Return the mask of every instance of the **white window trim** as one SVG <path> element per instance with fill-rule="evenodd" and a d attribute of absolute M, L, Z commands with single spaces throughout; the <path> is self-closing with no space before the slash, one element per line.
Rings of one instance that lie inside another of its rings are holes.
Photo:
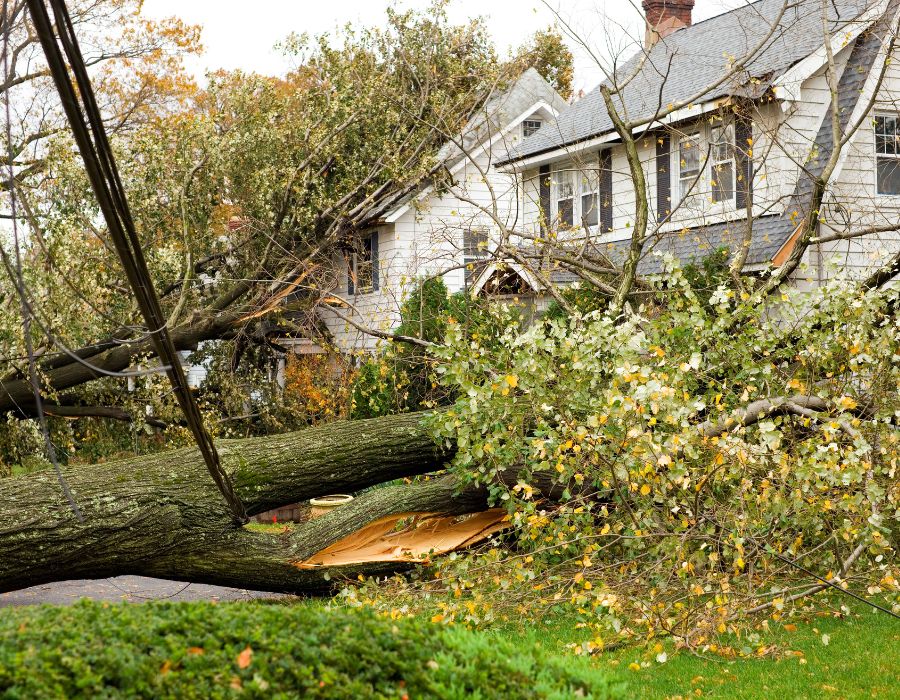
<path fill-rule="evenodd" d="M 348 275 L 352 275 L 354 289 L 353 296 L 371 294 L 377 291 L 380 286 L 380 282 L 377 289 L 374 283 L 375 272 L 374 267 L 378 262 L 370 247 L 370 259 L 367 263 L 373 268 L 370 276 L 371 284 L 364 286 L 360 285 L 359 267 L 359 253 L 354 249 L 351 253 L 350 266 L 349 264 Z M 364 245 L 363 240 L 367 238 L 371 241 L 372 237 L 380 235 L 376 230 L 369 235 L 360 237 L 357 244 Z"/>
<path fill-rule="evenodd" d="M 711 148 L 713 130 L 735 125 L 733 121 L 723 121 L 713 124 L 705 123 L 688 130 L 674 141 L 670 156 L 672 177 L 671 194 L 673 205 L 673 221 L 699 216 L 720 216 L 736 210 L 737 182 L 737 167 L 736 144 L 732 144 L 733 148 L 731 159 L 733 184 L 731 197 L 717 202 L 713 201 L 713 194 L 711 182 L 713 169 L 716 165 Z M 680 147 L 682 142 L 694 138 L 699 138 L 700 160 L 700 170 L 699 177 L 694 176 L 685 181 L 691 186 L 691 197 L 698 197 L 698 206 L 681 207 L 684 194 L 682 188 Z M 735 131 L 731 130 L 734 138 Z"/>
<path fill-rule="evenodd" d="M 900 112 L 892 112 L 888 110 L 876 110 L 872 117 L 872 136 L 873 162 L 872 166 L 873 180 L 873 189 L 876 196 L 894 199 L 900 196 L 900 192 L 896 193 L 879 192 L 878 173 L 878 158 L 893 159 L 898 161 L 898 167 L 900 167 L 900 152 L 892 154 L 879 153 L 877 145 L 876 122 L 876 118 L 881 117 L 891 117 L 895 119 L 895 131 L 900 124 Z M 900 151 L 900 139 L 897 139 L 895 150 Z"/>
<path fill-rule="evenodd" d="M 709 184 L 710 196 L 713 204 L 735 204 L 737 191 L 737 179 L 736 136 L 735 127 L 733 121 L 726 121 L 720 124 L 711 125 L 709 130 L 710 136 L 709 161 Z M 731 194 L 730 198 L 715 201 L 715 191 L 712 184 L 714 179 L 713 174 L 717 167 L 727 163 L 731 163 Z M 715 152 L 716 145 L 713 141 L 713 137 L 718 131 L 727 133 L 730 128 L 731 142 L 725 145 L 730 146 L 730 155 L 723 159 L 717 159 Z"/>
<path fill-rule="evenodd" d="M 529 117 L 522 120 L 522 137 L 527 138 L 533 135 L 543 127 L 545 119 L 538 117 Z M 526 123 L 533 122 L 537 124 L 537 126 L 531 134 L 526 134 Z"/>
<path fill-rule="evenodd" d="M 550 219 L 557 227 L 561 223 L 558 218 L 559 212 L 558 203 L 560 199 L 559 190 L 560 175 L 564 173 L 571 177 L 573 186 L 572 195 L 573 202 L 572 207 L 572 225 L 570 230 L 579 230 L 585 228 L 582 224 L 582 195 L 596 194 L 598 208 L 597 217 L 597 224 L 591 225 L 591 229 L 598 227 L 600 218 L 599 213 L 599 166 L 593 169 L 579 169 L 570 165 L 565 167 L 557 167 L 551 171 L 551 206 Z M 583 191 L 582 187 L 585 174 L 594 178 L 594 189 L 590 191 Z"/>

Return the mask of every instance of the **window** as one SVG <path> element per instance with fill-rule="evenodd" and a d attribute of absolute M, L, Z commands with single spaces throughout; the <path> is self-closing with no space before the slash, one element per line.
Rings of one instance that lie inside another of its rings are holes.
<path fill-rule="evenodd" d="M 679 203 L 687 206 L 696 203 L 696 194 L 700 186 L 699 178 L 701 170 L 700 135 L 696 133 L 687 135 L 681 137 L 678 151 L 679 165 L 678 169 L 679 177 L 678 187 Z"/>
<path fill-rule="evenodd" d="M 370 293 L 379 289 L 378 268 L 378 232 L 362 236 L 356 240 L 349 259 L 348 280 L 348 294 L 361 294 Z"/>
<path fill-rule="evenodd" d="M 463 235 L 464 277 L 466 287 L 468 287 L 476 274 L 480 271 L 478 263 L 488 257 L 488 235 L 486 229 L 471 229 L 464 231 Z"/>
<path fill-rule="evenodd" d="M 711 147 L 710 156 L 711 165 L 710 174 L 710 184 L 712 199 L 714 203 L 733 200 L 735 192 L 735 162 L 734 129 L 733 123 L 725 126 L 719 126 L 711 128 L 711 136 L 710 143 Z"/>
<path fill-rule="evenodd" d="M 595 172 L 581 172 L 581 223 L 586 226 L 594 226 L 598 224 L 599 208 L 599 173 Z"/>
<path fill-rule="evenodd" d="M 597 226 L 600 219 L 600 177 L 599 166 L 582 171 L 570 169 L 561 169 L 554 172 L 552 183 L 552 219 L 560 229 Z"/>
<path fill-rule="evenodd" d="M 574 207 L 575 199 L 573 170 L 561 170 L 556 172 L 554 180 L 556 215 L 556 222 L 561 227 L 571 228 L 574 223 Z"/>
<path fill-rule="evenodd" d="M 673 194 L 673 199 L 681 210 L 690 215 L 711 205 L 735 203 L 736 187 L 736 156 L 734 123 L 721 123 L 681 136 L 675 156 L 679 160 L 673 169 L 677 174 L 677 189 Z"/>
<path fill-rule="evenodd" d="M 523 122 L 523 137 L 527 138 L 532 135 L 540 129 L 543 123 L 543 121 L 539 119 L 525 119 Z"/>
<path fill-rule="evenodd" d="M 898 133 L 898 116 L 877 115 L 875 119 L 876 181 L 878 194 L 896 195 L 900 194 L 900 139 L 900 133 Z"/>

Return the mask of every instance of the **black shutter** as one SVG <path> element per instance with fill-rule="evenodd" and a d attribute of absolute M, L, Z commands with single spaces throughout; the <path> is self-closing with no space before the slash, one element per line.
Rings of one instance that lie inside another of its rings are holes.
<path fill-rule="evenodd" d="M 607 233 L 613 230 L 612 191 L 612 149 L 604 149 L 599 152 L 599 229 L 600 233 Z"/>
<path fill-rule="evenodd" d="M 541 229 L 542 233 L 547 233 L 550 229 L 551 203 L 550 165 L 542 165 L 539 169 L 539 193 L 541 213 Z"/>
<path fill-rule="evenodd" d="M 353 295 L 355 292 L 354 277 L 354 271 L 353 267 L 355 254 L 352 249 L 346 253 L 347 271 L 347 291 L 348 295 Z"/>
<path fill-rule="evenodd" d="M 736 199 L 736 209 L 745 209 L 749 203 L 752 207 L 753 197 L 753 166 L 752 151 L 753 129 L 752 121 L 747 115 L 737 115 L 735 123 Z"/>
<path fill-rule="evenodd" d="M 662 132 L 656 137 L 657 213 L 657 221 L 661 223 L 667 220 L 671 213 L 671 202 L 670 133 Z"/>
<path fill-rule="evenodd" d="M 379 234 L 377 230 L 371 234 L 371 255 L 372 277 L 372 287 L 373 291 L 377 291 L 379 288 L 379 251 L 378 247 L 379 239 Z"/>

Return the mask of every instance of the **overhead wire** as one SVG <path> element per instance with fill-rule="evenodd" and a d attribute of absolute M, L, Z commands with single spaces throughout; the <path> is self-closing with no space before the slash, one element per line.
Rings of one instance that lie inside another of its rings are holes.
<path fill-rule="evenodd" d="M 204 426 L 201 413 L 189 386 L 177 351 L 172 340 L 137 234 L 125 193 L 68 10 L 63 0 L 49 0 L 55 21 L 55 32 L 44 0 L 26 0 L 32 20 L 73 134 L 110 235 L 148 329 L 156 353 L 164 364 L 166 373 L 210 474 L 235 518 L 240 522 L 247 522 L 246 511 L 222 465 L 211 436 Z"/>

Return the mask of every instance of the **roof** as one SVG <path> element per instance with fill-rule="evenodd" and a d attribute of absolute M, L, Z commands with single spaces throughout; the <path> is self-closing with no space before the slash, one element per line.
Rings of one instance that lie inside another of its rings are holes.
<path fill-rule="evenodd" d="M 618 99 L 631 120 L 651 118 L 660 107 L 690 99 L 723 75 L 728 61 L 742 58 L 765 39 L 783 6 L 788 5 L 778 27 L 740 73 L 702 96 L 703 102 L 729 95 L 761 94 L 780 75 L 823 45 L 822 0 L 760 0 L 675 32 L 653 45 L 639 73 L 626 85 Z M 513 152 L 507 162 L 549 151 L 611 132 L 613 128 L 599 86 L 562 112 L 555 122 L 547 125 Z M 853 22 L 864 13 L 871 0 L 829 0 L 826 4 L 831 32 L 852 28 Z M 623 80 L 635 70 L 643 55 L 642 50 L 615 71 Z"/>
<path fill-rule="evenodd" d="M 487 97 L 483 105 L 468 122 L 458 138 L 462 141 L 463 150 L 452 140 L 446 142 L 438 152 L 438 157 L 445 167 L 452 169 L 469 157 L 468 153 L 471 149 L 500 132 L 519 117 L 528 116 L 525 112 L 539 103 L 543 103 L 556 114 L 566 107 L 567 103 L 547 81 L 533 68 L 529 68 L 520 75 L 512 85 L 501 91 L 496 91 Z M 390 217 L 391 213 L 407 205 L 430 185 L 430 181 L 419 182 L 415 187 L 400 192 L 366 213 L 366 219 L 372 221 Z"/>
<path fill-rule="evenodd" d="M 462 143 L 467 150 L 492 137 L 519 117 L 528 116 L 525 112 L 541 102 L 545 103 L 556 115 L 569 105 L 544 78 L 532 67 L 523 72 L 509 88 L 492 94 L 464 128 L 462 134 Z M 452 142 L 443 147 L 444 156 L 455 163 L 466 157 Z"/>
<path fill-rule="evenodd" d="M 733 251 L 738 250 L 744 238 L 746 223 L 745 219 L 683 229 L 679 232 L 666 234 L 644 248 L 638 270 L 641 275 L 654 275 L 663 272 L 662 255 L 671 254 L 683 266 L 700 262 L 723 247 Z M 796 228 L 796 223 L 782 215 L 757 217 L 753 222 L 753 234 L 745 266 L 768 265 Z M 605 252 L 614 263 L 621 263 L 630 248 L 630 239 L 607 243 Z"/>

